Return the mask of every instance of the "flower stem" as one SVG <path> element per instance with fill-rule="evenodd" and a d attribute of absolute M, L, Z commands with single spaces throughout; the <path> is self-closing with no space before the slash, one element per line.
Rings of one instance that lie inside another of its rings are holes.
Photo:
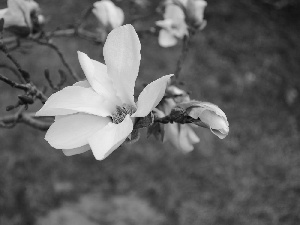
<path fill-rule="evenodd" d="M 183 39 L 182 50 L 181 49 L 181 54 L 177 62 L 176 67 L 174 74 L 174 78 L 173 82 L 176 83 L 176 82 L 179 78 L 180 73 L 182 69 L 183 63 L 187 56 L 188 52 L 190 48 L 191 40 L 192 38 L 195 34 L 196 33 L 194 29 L 189 29 L 189 35 L 185 35 Z"/>

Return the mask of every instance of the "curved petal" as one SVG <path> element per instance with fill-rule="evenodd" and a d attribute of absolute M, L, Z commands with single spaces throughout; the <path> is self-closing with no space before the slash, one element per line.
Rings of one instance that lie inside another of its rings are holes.
<path fill-rule="evenodd" d="M 0 12 L 0 19 L 2 19 L 5 15 L 8 9 L 6 7 L 5 9 L 1 9 Z"/>
<path fill-rule="evenodd" d="M 57 149 L 72 149 L 76 148 L 81 147 L 88 144 L 88 138 L 106 126 L 111 120 L 107 117 L 102 117 L 86 114 L 80 113 L 78 114 L 69 115 L 57 118 L 56 118 L 54 123 L 50 127 L 46 134 L 45 138 L 49 143 L 53 147 Z"/>
<path fill-rule="evenodd" d="M 122 103 L 134 105 L 134 91 L 135 81 L 138 75 L 139 68 L 141 56 L 140 54 L 141 46 L 138 36 L 134 29 L 132 25 L 128 24 L 115 29 L 109 34 L 105 43 L 103 50 L 104 57 L 107 67 L 108 75 L 112 80 L 116 91 L 117 96 L 121 99 Z"/>
<path fill-rule="evenodd" d="M 94 155 L 97 160 L 102 160 L 105 158 L 121 145 L 132 131 L 133 129 L 133 123 L 129 116 L 128 114 L 121 123 L 118 124 L 110 123 L 105 127 L 101 130 L 96 133 L 91 137 L 88 140 L 90 146 Z"/>
<path fill-rule="evenodd" d="M 119 99 L 117 97 L 115 93 L 116 92 L 113 86 L 113 85 L 112 81 L 110 77 L 108 77 L 106 65 L 103 64 L 95 60 L 90 59 L 86 54 L 78 51 L 78 56 L 80 64 L 83 70 L 88 81 L 94 90 L 96 92 L 107 99 L 108 100 L 114 102 L 117 106 L 121 103 Z"/>
<path fill-rule="evenodd" d="M 82 80 L 84 81 L 79 81 L 73 84 L 73 86 L 77 86 L 87 88 L 91 88 L 91 87 L 90 83 L 86 80 Z"/>
<path fill-rule="evenodd" d="M 158 42 L 159 40 L 159 45 L 162 47 L 171 47 L 176 45 L 177 43 L 178 42 L 176 37 L 170 33 L 170 31 L 163 29 L 161 29 L 159 33 Z"/>
<path fill-rule="evenodd" d="M 187 134 L 188 138 L 192 144 L 195 144 L 200 142 L 200 138 L 198 137 L 194 131 L 190 126 L 191 125 L 185 125 L 187 126 L 188 136 Z"/>
<path fill-rule="evenodd" d="M 163 142 L 169 141 L 170 142 L 176 147 L 178 147 L 179 128 L 180 124 L 176 123 L 169 123 L 164 125 L 164 137 Z"/>
<path fill-rule="evenodd" d="M 200 118 L 202 122 L 209 125 L 212 129 L 220 129 L 227 128 L 228 126 L 225 119 L 222 117 L 218 115 L 214 112 L 207 109 L 201 113 Z"/>
<path fill-rule="evenodd" d="M 116 28 L 122 25 L 124 22 L 125 17 L 124 14 L 123 10 L 121 8 L 117 7 L 115 11 L 115 14 L 112 21 L 112 27 L 115 28 Z"/>
<path fill-rule="evenodd" d="M 227 136 L 229 131 L 227 131 L 223 129 L 224 130 L 219 130 L 210 128 L 211 132 L 221 139 L 223 139 Z"/>
<path fill-rule="evenodd" d="M 181 149 L 185 152 L 189 152 L 193 150 L 194 148 L 194 146 L 193 145 L 199 142 L 201 142 L 200 141 L 199 137 L 198 137 L 190 126 L 186 124 L 182 124 L 181 127 L 179 135 L 179 141 Z"/>
<path fill-rule="evenodd" d="M 67 156 L 72 156 L 74 155 L 83 153 L 91 149 L 89 145 L 88 144 L 77 148 L 71 149 L 62 149 L 63 153 Z"/>
<path fill-rule="evenodd" d="M 96 93 L 90 88 L 85 88 L 77 86 L 69 86 L 51 95 L 44 105 L 36 114 L 36 116 L 51 116 L 64 115 L 71 114 L 77 112 L 82 112 L 91 114 L 105 117 L 110 115 L 115 109 L 116 105 L 106 100 L 102 97 Z"/>
<path fill-rule="evenodd" d="M 192 146 L 200 141 L 199 137 L 198 137 L 190 126 L 186 124 L 181 125 L 176 123 L 170 124 L 170 123 L 165 125 L 165 134 L 164 141 L 168 141 L 175 147 L 179 150 L 186 152 L 190 152 L 195 148 Z"/>
<path fill-rule="evenodd" d="M 172 75 L 166 75 L 148 84 L 140 94 L 138 98 L 137 107 L 137 111 L 131 116 L 134 117 L 144 117 L 148 115 L 151 111 L 152 109 L 156 107 L 163 97 L 165 93 L 166 86 L 169 81 L 171 76 L 174 76 Z"/>
<path fill-rule="evenodd" d="M 180 7 L 181 6 L 179 6 L 172 4 L 168 4 L 166 7 L 164 15 L 165 20 L 166 19 L 170 19 L 176 21 L 181 20 L 182 22 L 185 18 L 185 15 L 183 11 Z"/>

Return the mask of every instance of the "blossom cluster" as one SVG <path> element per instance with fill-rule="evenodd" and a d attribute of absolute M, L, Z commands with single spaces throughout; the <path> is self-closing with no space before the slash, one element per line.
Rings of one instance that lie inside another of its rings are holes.
<path fill-rule="evenodd" d="M 175 78 L 172 74 L 163 76 L 147 85 L 135 100 L 134 95 L 135 82 L 138 76 L 141 57 L 141 44 L 135 28 L 129 24 L 123 25 L 125 17 L 122 9 L 109 0 L 103 0 L 94 3 L 91 11 L 98 21 L 99 27 L 105 31 L 107 35 L 103 48 L 103 53 L 105 64 L 92 59 L 84 53 L 78 51 L 78 59 L 86 79 L 64 88 L 51 95 L 40 110 L 35 113 L 36 117 L 55 117 L 54 123 L 49 128 L 45 138 L 52 147 L 62 150 L 64 154 L 68 156 L 82 153 L 91 150 L 97 160 L 103 160 L 124 143 L 131 143 L 137 141 L 140 135 L 140 129 L 148 127 L 148 133 L 152 134 L 165 142 L 169 142 L 176 148 L 184 152 L 188 152 L 194 149 L 194 145 L 201 140 L 194 130 L 199 126 L 210 129 L 212 133 L 222 139 L 226 137 L 229 131 L 229 125 L 225 113 L 217 106 L 211 103 L 192 100 L 187 92 L 177 87 L 174 83 Z M 168 47 L 176 45 L 178 40 L 193 34 L 205 26 L 204 11 L 207 4 L 204 0 L 166 0 L 164 4 L 164 19 L 157 21 L 156 25 L 160 28 L 158 41 L 161 46 Z M 45 20 L 37 3 L 32 0 L 7 0 L 7 8 L 0 10 L 0 16 L 4 21 L 4 29 L 23 37 L 33 35 L 41 30 Z"/>

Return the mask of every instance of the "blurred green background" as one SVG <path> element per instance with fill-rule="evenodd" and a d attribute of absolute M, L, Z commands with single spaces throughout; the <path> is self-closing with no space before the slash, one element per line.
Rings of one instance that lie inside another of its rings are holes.
<path fill-rule="evenodd" d="M 103 161 L 96 161 L 90 152 L 71 157 L 64 156 L 61 151 L 51 148 L 44 138 L 45 133 L 21 124 L 10 130 L 0 129 L 0 225 L 34 224 L 49 225 L 67 224 L 78 225 L 108 224 L 115 225 L 251 225 L 300 225 L 300 169 L 299 126 L 300 112 L 299 108 L 300 66 L 300 7 L 298 1 L 278 0 L 229 0 L 223 1 L 209 0 L 205 15 L 208 22 L 207 27 L 195 37 L 181 74 L 180 80 L 184 82 L 183 89 L 190 91 L 192 98 L 217 104 L 226 113 L 230 126 L 230 134 L 222 141 L 207 130 L 201 128 L 196 130 L 201 140 L 193 152 L 184 155 L 169 144 L 163 144 L 152 138 L 147 139 L 145 133 L 140 141 L 133 145 L 124 145 Z M 142 60 L 137 85 L 142 85 L 164 75 L 174 73 L 181 46 L 164 49 L 158 46 L 157 37 L 145 36 L 142 40 Z M 25 69 L 31 72 L 33 81 L 42 86 L 45 82 L 43 70 L 49 68 L 55 80 L 58 75 L 57 70 L 64 67 L 50 48 L 26 44 L 13 53 Z M 38 1 L 48 22 L 44 29 L 49 30 L 74 24 L 83 10 L 95 1 L 74 0 Z M 102 47 L 76 38 L 55 38 L 55 42 L 61 49 L 74 69 L 83 77 L 77 58 L 76 50 L 84 51 L 92 58 L 103 61 Z M 135 11 L 129 0 L 115 2 L 124 9 L 128 22 L 132 14 L 146 15 L 150 13 L 154 16 L 137 23 L 137 29 L 145 29 L 161 17 L 154 11 L 160 1 L 135 0 L 141 5 Z M 5 106 L 15 103 L 18 92 L 9 88 L 6 84 L 0 83 L 0 115 L 6 115 Z M 4 55 L 0 53 L 0 64 L 9 63 Z M 37 104 L 29 110 L 35 111 L 42 106 Z M 0 72 L 12 77 L 8 71 L 1 69 Z M 3 0 L 0 5 L 3 9 L 7 3 Z M 68 83 L 72 84 L 73 80 L 69 78 Z"/>

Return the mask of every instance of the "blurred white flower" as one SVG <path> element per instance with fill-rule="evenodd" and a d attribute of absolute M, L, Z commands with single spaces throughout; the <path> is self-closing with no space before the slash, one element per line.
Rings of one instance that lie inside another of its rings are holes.
<path fill-rule="evenodd" d="M 217 106 L 211 103 L 207 102 L 204 102 L 192 101 L 188 103 L 187 102 L 188 107 L 184 107 L 187 111 L 189 116 L 195 119 L 200 119 L 201 121 L 198 125 L 202 126 L 203 124 L 210 128 L 211 132 L 213 133 L 221 139 L 225 138 L 228 135 L 229 131 L 229 124 L 227 120 L 227 118 L 224 112 Z M 185 104 L 180 104 L 181 108 Z M 197 122 L 194 123 L 197 124 Z"/>
<path fill-rule="evenodd" d="M 35 27 L 40 25 L 44 22 L 44 18 L 41 14 L 40 16 L 39 13 L 40 9 L 38 3 L 32 0 L 8 0 L 7 2 L 8 8 L 0 10 L 0 18 L 4 18 L 4 28 L 10 28 L 14 27 L 15 29 L 14 28 L 15 33 L 20 33 L 25 32 L 24 36 L 28 35 L 30 33 L 37 28 Z M 22 28 L 27 28 L 25 29 L 20 29 Z M 18 31 L 18 27 L 20 28 Z"/>
<path fill-rule="evenodd" d="M 97 18 L 101 25 L 102 26 L 109 32 L 113 29 L 118 27 L 122 25 L 124 21 L 124 14 L 123 10 L 115 5 L 112 1 L 108 0 L 101 0 L 103 1 L 98 1 L 94 3 L 94 7 L 92 11 Z"/>
<path fill-rule="evenodd" d="M 79 82 L 60 91 L 52 95 L 41 109 L 36 114 L 36 116 L 56 116 L 55 121 L 48 131 L 45 138 L 53 148 L 62 149 L 66 155 L 79 154 L 91 149 L 96 159 L 101 160 L 105 158 L 122 144 L 125 140 L 131 134 L 136 117 L 146 117 L 158 104 L 164 95 L 167 83 L 172 75 L 165 76 L 153 82 L 146 86 L 139 96 L 136 104 L 134 101 L 134 91 L 135 81 L 138 75 L 141 56 L 140 53 L 141 45 L 137 34 L 131 25 L 126 25 L 115 29 L 109 34 L 105 43 L 103 50 L 104 57 L 106 65 L 91 59 L 84 53 L 79 52 L 79 61 L 87 79 L 88 80 Z"/>
<path fill-rule="evenodd" d="M 169 124 L 164 125 L 164 137 L 163 141 L 165 142 L 168 141 L 175 147 L 179 150 L 183 151 L 184 152 L 189 152 L 193 150 L 194 146 L 193 145 L 201 141 L 189 124 L 167 123 Z M 176 106 L 176 102 L 171 98 L 167 98 L 165 99 L 164 99 L 160 109 L 167 115 L 171 112 L 172 109 Z M 178 89 L 177 91 L 181 89 L 176 88 Z"/>
<path fill-rule="evenodd" d="M 196 27 L 200 27 L 204 21 L 204 11 L 207 5 L 207 2 L 203 0 L 179 0 L 186 9 L 186 15 L 188 23 Z"/>
<path fill-rule="evenodd" d="M 177 39 L 183 39 L 184 35 L 188 35 L 188 28 L 185 21 L 185 16 L 183 10 L 178 6 L 173 4 L 168 3 L 166 6 L 164 16 L 164 20 L 158 21 L 157 20 L 156 25 L 162 28 L 159 33 L 159 42 L 160 46 L 165 47 L 169 47 L 173 46 L 177 44 Z"/>

